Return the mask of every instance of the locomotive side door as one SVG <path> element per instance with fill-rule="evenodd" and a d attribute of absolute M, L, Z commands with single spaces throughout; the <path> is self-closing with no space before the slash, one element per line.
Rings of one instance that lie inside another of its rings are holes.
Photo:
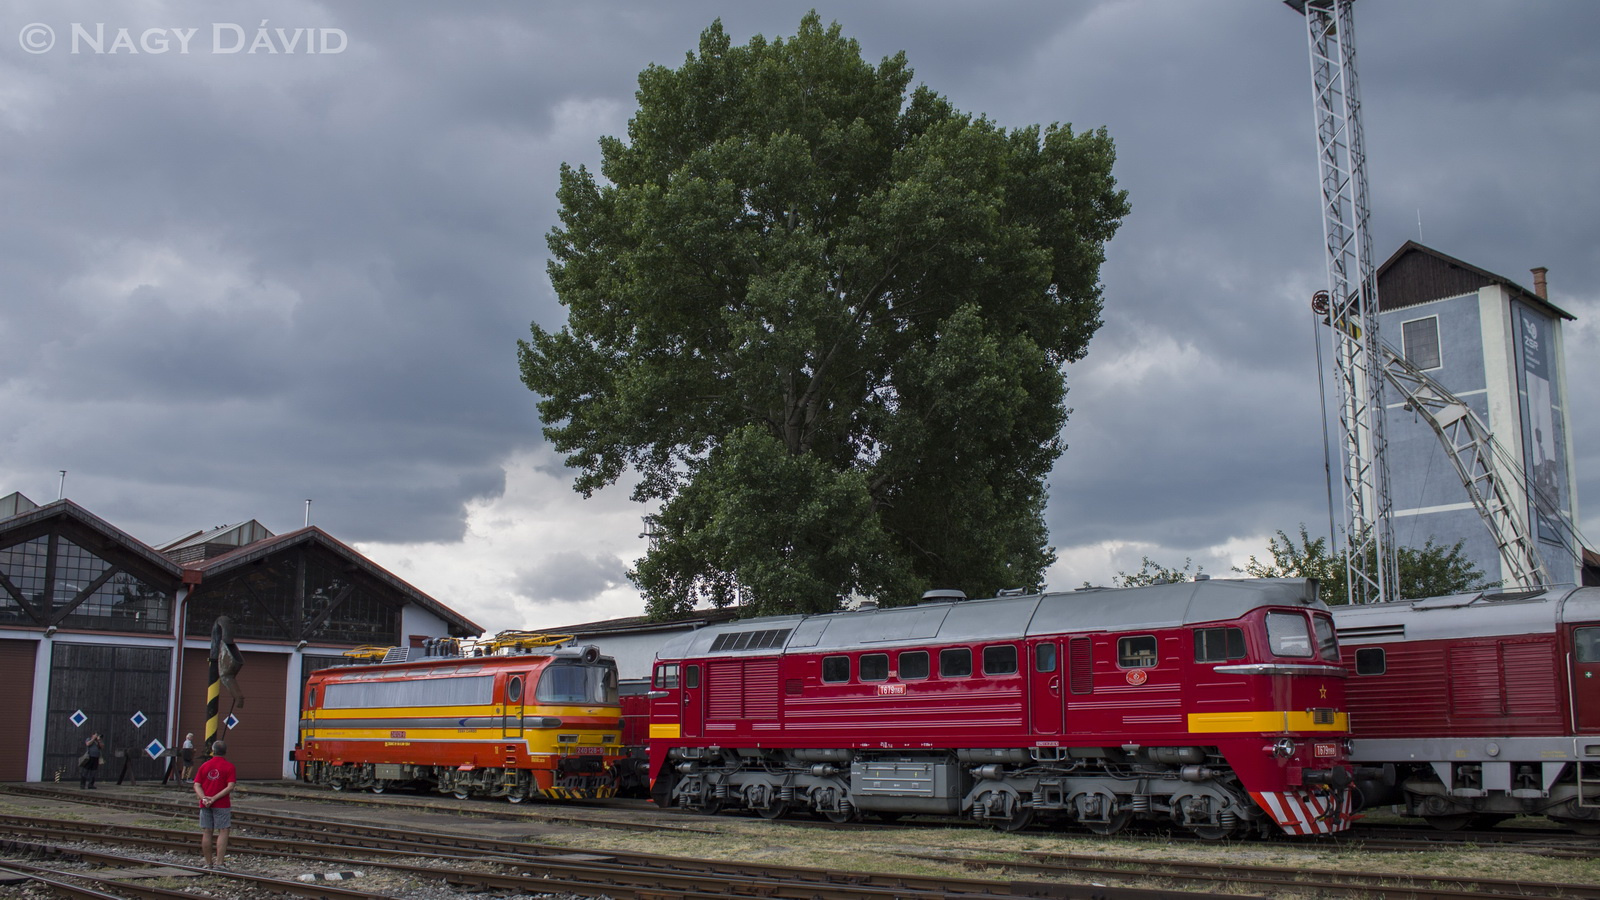
<path fill-rule="evenodd" d="M 1574 730 L 1580 732 L 1600 732 L 1600 625 L 1587 625 L 1571 628 L 1571 653 L 1569 657 L 1571 668 L 1572 709 L 1574 718 Z"/>
<path fill-rule="evenodd" d="M 1059 735 L 1062 731 L 1064 703 L 1063 668 L 1059 642 L 1052 639 L 1034 643 L 1031 649 L 1030 682 L 1029 698 L 1031 729 L 1034 735 Z"/>
<path fill-rule="evenodd" d="M 688 663 L 683 666 L 681 695 L 682 699 L 682 735 L 687 738 L 698 738 L 703 736 L 702 665 L 695 663 Z"/>
<path fill-rule="evenodd" d="M 529 687 L 527 673 L 511 673 L 506 679 L 504 690 L 504 703 L 502 719 L 503 737 L 508 738 L 520 738 L 523 734 L 523 716 L 526 692 Z"/>

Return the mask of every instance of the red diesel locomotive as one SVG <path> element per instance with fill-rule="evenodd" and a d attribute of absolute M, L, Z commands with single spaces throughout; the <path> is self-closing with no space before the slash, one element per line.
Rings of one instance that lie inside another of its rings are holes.
<path fill-rule="evenodd" d="M 976 600 L 934 596 L 915 606 L 738 621 L 686 633 L 658 650 L 652 681 L 649 739 L 651 788 L 657 803 L 699 809 L 748 808 L 770 818 L 803 808 L 840 822 L 864 812 L 891 818 L 910 813 L 961 814 L 1013 831 L 1040 817 L 1076 822 L 1108 835 L 1137 820 L 1165 822 L 1208 838 L 1279 831 L 1300 835 L 1343 831 L 1352 819 L 1344 681 L 1332 620 L 1311 580 L 1203 580 L 1122 590 L 1089 590 Z"/>
<path fill-rule="evenodd" d="M 1388 765 L 1397 777 L 1388 782 L 1362 780 L 1358 785 L 1367 805 L 1392 804 L 1443 829 L 1488 825 L 1514 815 L 1542 814 L 1585 834 L 1600 834 L 1600 588 L 1563 588 L 1546 591 L 1474 594 L 1336 608 L 1334 615 L 1343 655 L 1352 674 L 1345 686 L 1353 728 L 1352 758 L 1368 769 Z"/>

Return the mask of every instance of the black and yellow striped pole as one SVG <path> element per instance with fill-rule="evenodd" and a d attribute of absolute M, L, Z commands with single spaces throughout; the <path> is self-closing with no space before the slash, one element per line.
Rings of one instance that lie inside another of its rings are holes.
<path fill-rule="evenodd" d="M 205 731 L 204 745 L 209 748 L 219 736 L 220 723 L 219 712 L 219 702 L 221 687 L 217 658 L 214 654 L 208 661 L 208 672 Z"/>
<path fill-rule="evenodd" d="M 243 707 L 243 697 L 235 678 L 243 663 L 242 658 L 233 640 L 233 626 L 230 617 L 222 616 L 214 622 L 208 665 L 207 700 L 205 735 L 205 743 L 208 749 L 221 735 L 221 727 L 219 703 L 222 687 L 227 687 L 235 705 Z"/>

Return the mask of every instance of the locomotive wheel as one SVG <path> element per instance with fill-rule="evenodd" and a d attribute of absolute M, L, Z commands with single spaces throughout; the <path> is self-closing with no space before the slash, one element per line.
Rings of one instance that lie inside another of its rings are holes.
<path fill-rule="evenodd" d="M 1212 841 L 1224 840 L 1234 833 L 1234 829 L 1215 825 L 1208 825 L 1204 826 L 1195 826 L 1190 829 L 1191 833 L 1203 840 Z"/>
<path fill-rule="evenodd" d="M 370 791 L 375 794 L 383 794 L 386 788 L 386 782 L 382 780 L 376 780 L 370 788 Z"/>
<path fill-rule="evenodd" d="M 514 804 L 520 804 L 526 799 L 526 795 L 519 793 L 509 793 L 505 796 L 508 802 Z"/>
<path fill-rule="evenodd" d="M 712 797 L 705 800 L 700 806 L 696 807 L 697 811 L 706 815 L 714 815 L 718 813 L 722 810 L 724 803 L 723 799 Z"/>
<path fill-rule="evenodd" d="M 991 823 L 996 830 L 1007 833 L 1012 833 L 1023 830 L 1033 823 L 1034 811 L 1032 807 L 1018 801 L 1008 818 L 991 820 Z"/>
<path fill-rule="evenodd" d="M 459 788 L 453 791 L 453 795 L 457 800 L 461 800 L 463 801 L 469 799 L 471 795 L 469 790 L 465 788 Z"/>
<path fill-rule="evenodd" d="M 1450 832 L 1464 830 L 1473 824 L 1476 817 L 1473 813 L 1455 813 L 1439 815 L 1423 815 L 1424 820 L 1434 829 L 1445 832 Z"/>
<path fill-rule="evenodd" d="M 820 811 L 823 817 L 828 821 L 835 824 L 843 824 L 855 819 L 855 811 L 853 807 L 849 809 L 829 809 Z"/>
<path fill-rule="evenodd" d="M 341 781 L 332 781 L 329 786 L 334 792 L 341 792 L 345 790 L 345 784 Z"/>
<path fill-rule="evenodd" d="M 777 802 L 757 808 L 757 812 L 763 819 L 774 820 L 782 818 L 789 812 L 790 806 L 789 802 L 785 801 L 777 801 Z"/>
<path fill-rule="evenodd" d="M 1111 815 L 1107 821 L 1086 821 L 1081 823 L 1090 831 L 1099 835 L 1111 835 L 1122 831 L 1133 819 L 1133 811 L 1120 811 Z"/>

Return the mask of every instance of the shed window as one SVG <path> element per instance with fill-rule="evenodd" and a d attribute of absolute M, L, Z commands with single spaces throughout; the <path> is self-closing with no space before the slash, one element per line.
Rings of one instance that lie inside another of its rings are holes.
<path fill-rule="evenodd" d="M 1266 615 L 1266 623 L 1270 648 L 1274 655 L 1284 657 L 1309 657 L 1313 655 L 1310 634 L 1305 616 L 1298 613 L 1271 612 Z"/>
<path fill-rule="evenodd" d="M 1035 672 L 1047 673 L 1056 671 L 1057 665 L 1057 647 L 1053 644 L 1039 644 L 1034 648 Z"/>
<path fill-rule="evenodd" d="M 665 664 L 656 667 L 654 674 L 654 680 L 653 687 L 660 689 L 668 689 L 677 688 L 679 684 L 679 664 Z"/>
<path fill-rule="evenodd" d="M 948 648 L 940 651 L 940 677 L 963 677 L 972 675 L 972 651 L 968 648 Z"/>
<path fill-rule="evenodd" d="M 1157 642 L 1155 637 L 1146 635 L 1120 638 L 1118 642 L 1118 665 L 1123 668 L 1137 668 L 1152 667 L 1157 664 Z"/>
<path fill-rule="evenodd" d="M 1195 661 L 1201 664 L 1246 658 L 1245 640 L 1243 630 L 1237 627 L 1198 628 L 1195 632 Z"/>
<path fill-rule="evenodd" d="M 983 670 L 985 675 L 996 675 L 1015 674 L 1018 670 L 1017 651 L 1015 645 L 992 645 L 983 649 Z"/>
<path fill-rule="evenodd" d="M 928 678 L 930 671 L 930 658 L 927 651 L 906 651 L 898 654 L 899 680 L 915 680 Z"/>
<path fill-rule="evenodd" d="M 859 679 L 864 682 L 875 681 L 886 681 L 888 677 L 888 654 L 876 653 L 878 654 L 865 654 L 859 658 Z"/>
<path fill-rule="evenodd" d="M 826 683 L 841 683 L 850 681 L 850 660 L 848 656 L 825 656 L 822 661 L 822 680 Z"/>
<path fill-rule="evenodd" d="M 1432 369 L 1441 367 L 1441 356 L 1438 317 L 1433 316 L 1402 323 L 1402 333 L 1405 359 L 1420 369 Z"/>
<path fill-rule="evenodd" d="M 1380 647 L 1368 647 L 1358 649 L 1355 654 L 1356 675 L 1383 675 L 1386 671 L 1386 657 L 1385 650 Z"/>

